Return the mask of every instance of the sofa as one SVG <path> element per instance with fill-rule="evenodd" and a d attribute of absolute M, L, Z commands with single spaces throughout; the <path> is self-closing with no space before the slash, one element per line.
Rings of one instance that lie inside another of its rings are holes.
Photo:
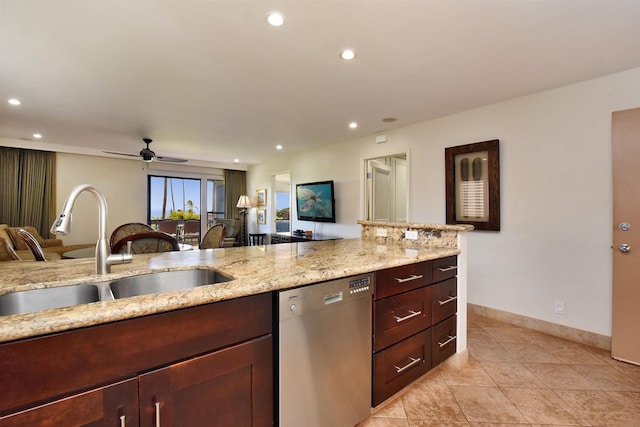
<path fill-rule="evenodd" d="M 35 258 L 27 246 L 16 234 L 16 230 L 22 228 L 34 236 L 42 248 L 47 260 L 61 259 L 64 253 L 72 250 L 90 247 L 95 247 L 95 243 L 64 246 L 62 239 L 44 239 L 33 226 L 14 227 L 10 227 L 6 224 L 0 224 L 0 261 L 20 260 L 27 261 L 33 261 Z"/>

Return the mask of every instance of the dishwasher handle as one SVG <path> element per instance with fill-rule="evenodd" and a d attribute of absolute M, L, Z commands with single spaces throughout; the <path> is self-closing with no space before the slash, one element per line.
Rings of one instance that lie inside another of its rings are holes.
<path fill-rule="evenodd" d="M 330 295 L 325 295 L 324 298 L 324 305 L 328 305 L 342 301 L 343 297 L 343 293 L 341 290 L 340 292 Z"/>

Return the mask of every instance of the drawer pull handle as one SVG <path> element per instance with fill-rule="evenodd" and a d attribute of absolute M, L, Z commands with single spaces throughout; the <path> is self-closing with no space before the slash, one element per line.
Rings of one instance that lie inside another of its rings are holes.
<path fill-rule="evenodd" d="M 120 427 L 126 427 L 126 423 L 125 419 L 126 419 L 125 415 L 122 415 L 119 417 L 120 421 Z"/>
<path fill-rule="evenodd" d="M 410 362 L 404 366 L 400 367 L 394 365 L 394 369 L 395 368 L 397 373 L 400 373 L 409 368 L 421 362 L 423 360 L 420 358 L 414 358 L 409 356 Z"/>
<path fill-rule="evenodd" d="M 423 275 L 419 275 L 413 274 L 411 276 L 404 278 L 395 278 L 395 279 L 398 283 L 402 283 L 419 279 L 423 278 Z"/>
<path fill-rule="evenodd" d="M 160 427 L 160 402 L 155 402 L 155 408 L 156 422 L 155 427 Z"/>
<path fill-rule="evenodd" d="M 443 305 L 456 300 L 457 298 L 457 296 L 448 296 L 450 297 L 446 300 L 440 300 L 438 301 L 439 305 Z"/>
<path fill-rule="evenodd" d="M 444 268 L 440 267 L 437 269 L 441 272 L 447 272 L 453 270 L 457 270 L 457 265 L 453 265 L 453 266 L 446 267 Z"/>
<path fill-rule="evenodd" d="M 394 316 L 396 320 L 397 323 L 399 323 L 407 320 L 416 316 L 418 316 L 422 314 L 422 312 L 421 311 L 417 311 L 409 310 L 410 314 L 404 317 Z"/>
<path fill-rule="evenodd" d="M 439 347 L 441 348 L 445 346 L 456 339 L 456 336 L 454 336 L 448 335 L 448 337 L 447 341 L 443 342 L 438 342 Z"/>

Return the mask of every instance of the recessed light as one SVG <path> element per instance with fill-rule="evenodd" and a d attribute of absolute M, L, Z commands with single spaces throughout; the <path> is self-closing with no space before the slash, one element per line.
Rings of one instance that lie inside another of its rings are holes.
<path fill-rule="evenodd" d="M 397 121 L 397 118 L 393 117 L 386 117 L 388 118 L 383 118 L 382 121 L 386 123 L 392 123 Z"/>
<path fill-rule="evenodd" d="M 234 163 L 239 163 L 240 160 L 236 158 L 235 160 L 234 158 Z"/>
<path fill-rule="evenodd" d="M 340 53 L 340 57 L 345 60 L 353 60 L 356 56 L 355 52 L 353 50 L 349 49 L 345 49 Z"/>
<path fill-rule="evenodd" d="M 12 98 L 8 100 L 8 103 L 15 106 L 21 105 L 21 101 L 17 99 L 13 98 Z"/>
<path fill-rule="evenodd" d="M 38 133 L 34 133 L 33 136 L 33 137 L 37 139 L 41 139 L 42 138 L 42 134 Z"/>
<path fill-rule="evenodd" d="M 275 148 L 278 150 L 282 150 L 283 148 L 283 146 L 279 144 L 278 146 L 277 144 Z"/>
<path fill-rule="evenodd" d="M 356 122 L 353 122 L 349 123 L 349 128 L 354 129 L 355 129 L 359 126 L 358 125 Z"/>
<path fill-rule="evenodd" d="M 270 25 L 276 27 L 278 27 L 283 25 L 284 21 L 283 15 L 277 12 L 273 12 L 268 15 L 267 20 Z"/>

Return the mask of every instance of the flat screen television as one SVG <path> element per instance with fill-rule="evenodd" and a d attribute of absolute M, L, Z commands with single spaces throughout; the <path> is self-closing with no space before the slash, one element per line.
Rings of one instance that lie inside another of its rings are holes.
<path fill-rule="evenodd" d="M 305 221 L 326 222 L 335 223 L 334 181 L 321 181 L 317 182 L 296 184 L 296 189 L 297 219 Z"/>

